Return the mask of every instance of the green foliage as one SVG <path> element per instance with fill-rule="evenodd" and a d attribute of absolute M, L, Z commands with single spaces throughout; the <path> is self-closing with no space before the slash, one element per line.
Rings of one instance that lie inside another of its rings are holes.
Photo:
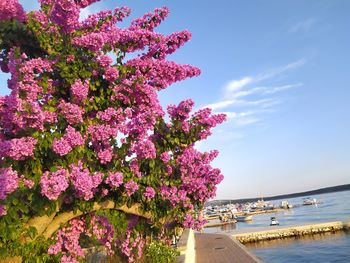
<path fill-rule="evenodd" d="M 170 263 L 175 262 L 176 258 L 179 254 L 179 252 L 174 248 L 168 246 L 159 241 L 154 241 L 149 245 L 146 256 L 150 263 Z"/>

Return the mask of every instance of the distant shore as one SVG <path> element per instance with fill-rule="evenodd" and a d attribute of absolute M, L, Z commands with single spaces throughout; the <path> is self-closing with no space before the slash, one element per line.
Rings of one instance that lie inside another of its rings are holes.
<path fill-rule="evenodd" d="M 224 205 L 230 203 L 239 203 L 254 202 L 260 199 L 265 199 L 263 200 L 268 201 L 280 199 L 286 199 L 290 198 L 306 196 L 313 195 L 323 194 L 335 192 L 345 191 L 350 190 L 350 184 L 343 184 L 345 185 L 341 185 L 330 187 L 322 188 L 314 190 L 302 192 L 288 194 L 272 196 L 264 197 L 249 198 L 230 200 L 215 200 L 207 202 L 206 205 Z"/>

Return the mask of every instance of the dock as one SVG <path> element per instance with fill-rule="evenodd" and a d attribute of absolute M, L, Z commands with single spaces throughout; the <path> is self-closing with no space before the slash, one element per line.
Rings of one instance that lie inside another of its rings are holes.
<path fill-rule="evenodd" d="M 215 227 L 223 226 L 231 224 L 235 224 L 238 222 L 236 221 L 230 221 L 226 222 L 222 222 L 214 223 L 206 224 L 202 227 L 206 228 Z"/>
<path fill-rule="evenodd" d="M 232 237 L 243 244 L 248 243 L 277 239 L 297 237 L 330 232 L 345 231 L 350 231 L 350 222 L 334 221 L 335 222 L 330 222 L 311 224 L 294 226 L 282 227 L 273 227 L 258 229 L 249 229 L 251 230 L 244 229 L 232 235 Z"/>
<path fill-rule="evenodd" d="M 222 234 L 212 234 L 196 233 L 195 236 L 195 242 L 196 262 L 199 263 L 258 263 L 262 263 L 262 261 L 254 255 L 249 252 L 246 248 L 237 241 L 231 238 L 230 236 Z"/>
<path fill-rule="evenodd" d="M 252 215 L 262 214 L 273 213 L 277 213 L 282 211 L 285 209 L 271 209 L 269 210 L 261 210 L 249 212 L 242 212 L 244 211 L 234 213 L 236 216 L 247 215 L 247 216 Z M 212 220 L 219 219 L 219 215 L 214 215 L 216 216 L 207 216 L 206 219 L 208 220 Z"/>

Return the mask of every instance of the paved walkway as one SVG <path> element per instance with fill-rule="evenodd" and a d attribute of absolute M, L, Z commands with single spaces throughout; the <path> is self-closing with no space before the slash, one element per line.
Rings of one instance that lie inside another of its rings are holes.
<path fill-rule="evenodd" d="M 253 255 L 248 252 L 246 248 L 226 235 L 218 234 L 199 234 L 195 234 L 196 254 L 196 262 L 199 263 L 260 263 L 263 262 Z"/>

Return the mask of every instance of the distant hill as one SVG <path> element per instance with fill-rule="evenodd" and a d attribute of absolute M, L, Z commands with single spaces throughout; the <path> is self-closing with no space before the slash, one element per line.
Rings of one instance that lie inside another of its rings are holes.
<path fill-rule="evenodd" d="M 322 188 L 320 189 L 303 192 L 273 196 L 254 198 L 237 199 L 233 200 L 216 200 L 210 201 L 206 203 L 206 206 L 211 205 L 224 205 L 230 203 L 239 203 L 254 202 L 258 200 L 263 198 L 266 201 L 281 199 L 285 199 L 297 197 L 308 196 L 322 194 L 336 192 L 350 190 L 350 184 L 344 184 L 346 185 L 341 185 L 337 186 Z"/>

